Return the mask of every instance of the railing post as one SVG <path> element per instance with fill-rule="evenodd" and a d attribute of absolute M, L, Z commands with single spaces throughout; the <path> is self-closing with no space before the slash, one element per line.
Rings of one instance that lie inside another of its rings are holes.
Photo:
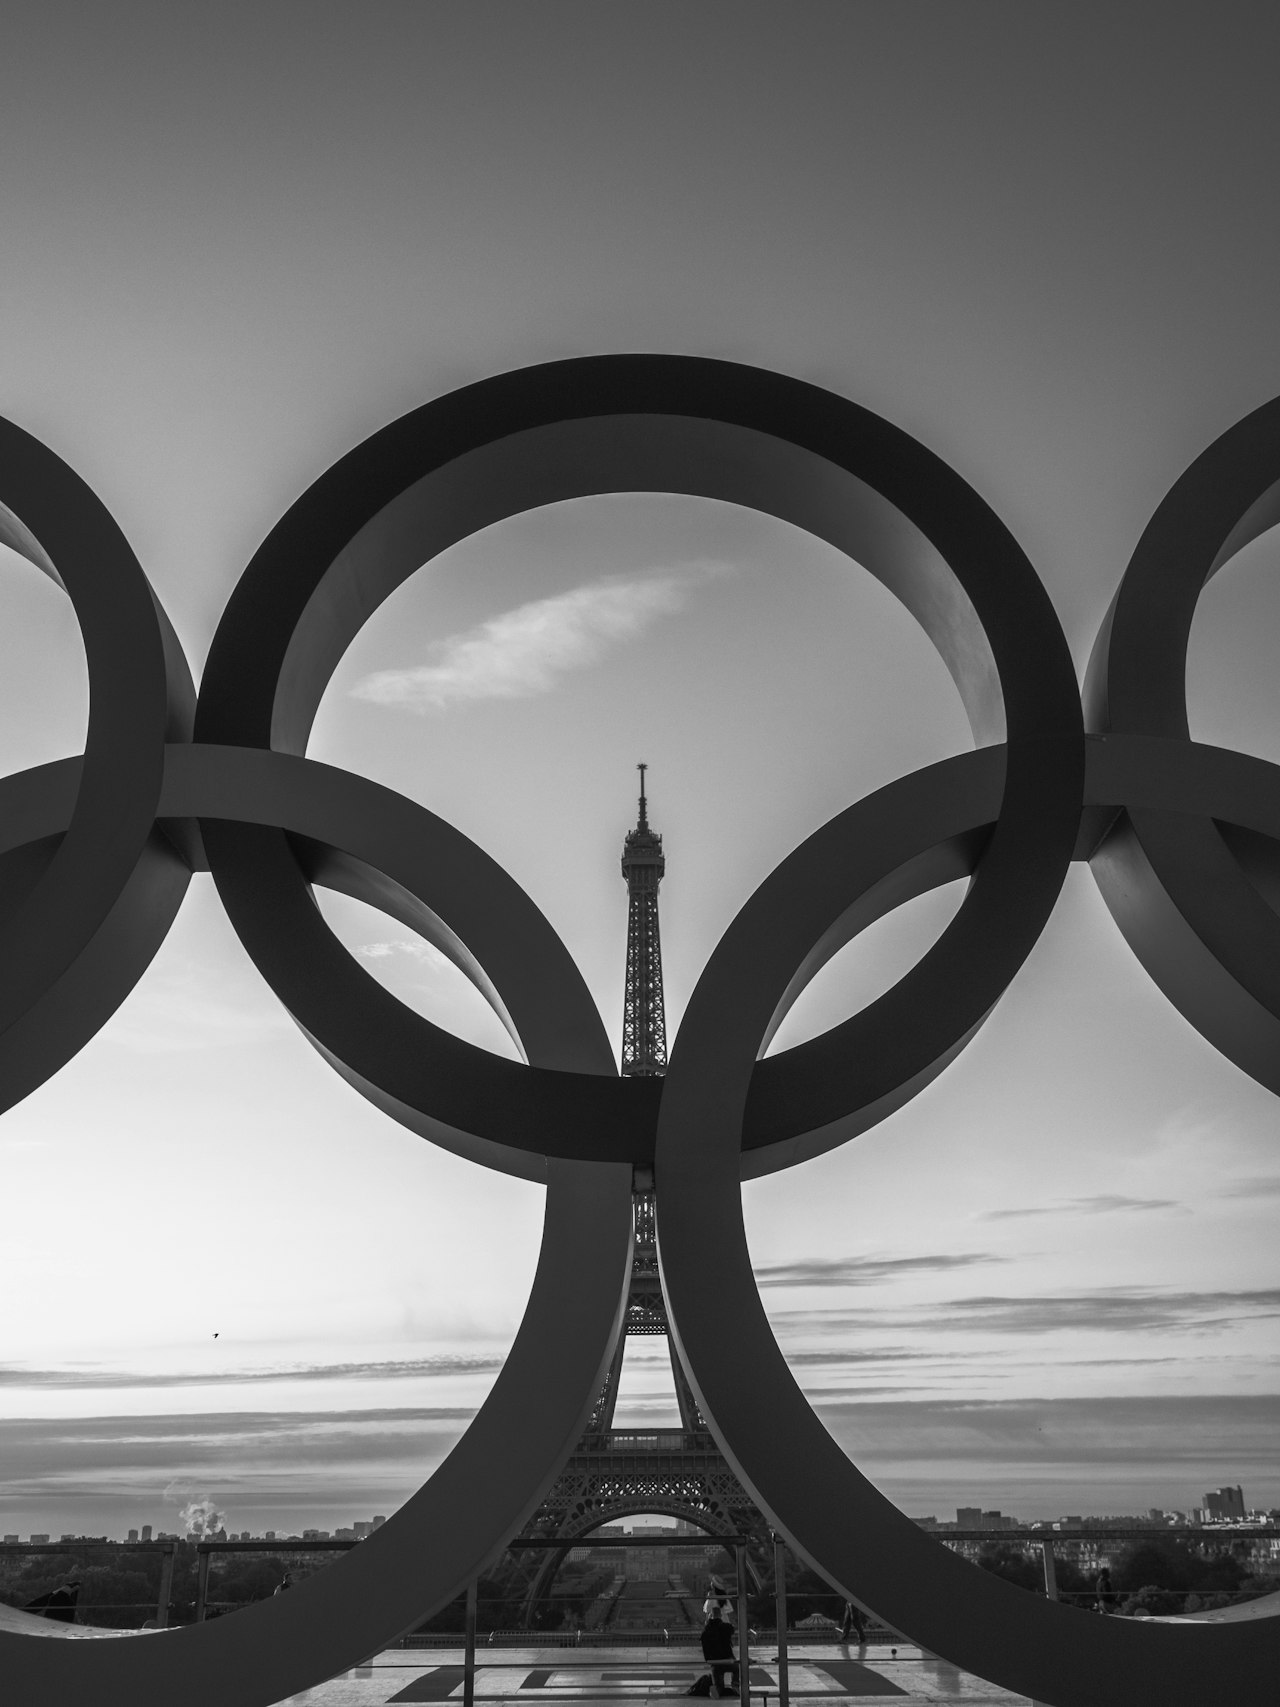
<path fill-rule="evenodd" d="M 1046 1598 L 1055 1601 L 1059 1599 L 1057 1586 L 1055 1560 L 1052 1541 L 1044 1539 L 1041 1543 Z"/>
<path fill-rule="evenodd" d="M 199 1623 L 205 1621 L 208 1583 L 211 1563 L 211 1553 L 202 1545 L 198 1545 L 197 1591 L 196 1596 L 195 1621 Z"/>
<path fill-rule="evenodd" d="M 176 1555 L 176 1542 L 166 1544 L 163 1555 L 158 1596 L 156 1622 L 162 1629 L 168 1626 L 171 1597 Z"/>
<path fill-rule="evenodd" d="M 749 1638 L 746 1581 L 746 1552 L 744 1544 L 738 1543 L 735 1548 L 738 1596 L 740 1695 L 745 1707 L 750 1707 L 750 1669 Z"/>
<path fill-rule="evenodd" d="M 773 1541 L 775 1584 L 775 1617 L 776 1621 L 779 1707 L 789 1707 L 789 1682 L 788 1665 L 785 1554 L 785 1544 L 776 1534 Z"/>
<path fill-rule="evenodd" d="M 464 1690 L 463 1697 L 463 1707 L 474 1707 L 475 1692 L 477 1602 L 477 1579 L 472 1579 L 467 1588 L 465 1610 Z"/>

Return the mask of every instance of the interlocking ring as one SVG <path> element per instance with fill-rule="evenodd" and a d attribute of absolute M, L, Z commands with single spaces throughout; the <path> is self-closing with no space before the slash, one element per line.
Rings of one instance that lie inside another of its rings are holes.
<path fill-rule="evenodd" d="M 85 755 L 0 783 L 0 930 L 16 974 L 0 1016 L 0 1106 L 8 1106 L 68 1059 L 127 993 L 167 930 L 192 869 L 209 868 L 241 941 L 310 1040 L 361 1093 L 412 1130 L 488 1165 L 547 1181 L 546 1227 L 529 1306 L 500 1378 L 461 1442 L 427 1483 L 373 1538 L 288 1596 L 149 1640 L 62 1644 L 0 1633 L 0 1666 L 32 1702 L 85 1690 L 151 1707 L 268 1703 L 325 1679 L 399 1635 L 488 1565 L 534 1511 L 578 1438 L 620 1332 L 630 1254 L 632 1166 L 655 1165 L 663 1285 L 684 1365 L 729 1462 L 781 1531 L 855 1599 L 957 1664 L 1058 1707 L 1120 1707 L 1148 1695 L 1192 1707 L 1220 1684 L 1261 1689 L 1280 1659 L 1277 1625 L 1157 1629 L 1036 1600 L 961 1561 L 899 1514 L 844 1457 L 792 1380 L 754 1289 L 738 1183 L 841 1144 L 908 1100 L 964 1048 L 1035 944 L 1072 858 L 1091 857 L 1109 907 L 1157 982 L 1210 1039 L 1262 1082 L 1280 1090 L 1280 925 L 1267 898 L 1280 896 L 1280 806 L 1269 765 L 1190 743 L 1177 693 L 1191 609 L 1206 576 L 1280 514 L 1280 405 L 1271 404 L 1223 437 L 1176 485 L 1146 531 L 1100 638 L 1088 684 L 1089 740 L 1064 637 L 1032 567 L 992 511 L 949 467 L 899 430 L 848 401 L 781 375 L 691 358 L 639 356 L 566 361 L 481 382 L 405 416 L 344 457 L 288 511 L 248 566 L 218 626 L 189 740 L 190 684 L 170 629 L 116 527 L 76 477 L 18 429 L 0 425 L 0 535 L 68 587 L 86 636 L 94 707 Z M 846 551 L 892 589 L 934 640 L 961 693 L 980 747 L 894 783 L 840 814 L 792 853 L 741 910 L 697 983 L 664 1080 L 618 1079 L 604 1028 L 569 954 L 525 893 L 466 837 L 391 791 L 304 758 L 313 717 L 331 671 L 362 622 L 422 562 L 480 527 L 538 504 L 626 489 L 722 498 L 784 518 Z M 309 896 L 314 882 L 345 890 L 396 916 L 447 952 L 491 1001 L 525 1060 L 510 1064 L 459 1041 L 397 1003 L 334 940 Z M 820 1038 L 766 1060 L 758 1058 L 791 1002 L 832 952 L 903 899 L 964 874 L 972 880 L 959 913 L 922 961 L 878 1001 Z M 32 922 L 60 921 L 52 952 Z"/>

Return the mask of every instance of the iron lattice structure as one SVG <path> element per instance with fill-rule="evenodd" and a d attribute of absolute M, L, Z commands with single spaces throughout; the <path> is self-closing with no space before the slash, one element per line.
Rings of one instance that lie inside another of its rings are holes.
<path fill-rule="evenodd" d="M 625 836 L 621 873 L 628 886 L 629 906 L 621 1071 L 624 1076 L 655 1076 L 665 1072 L 667 1056 L 658 905 L 658 889 L 666 870 L 661 838 L 648 825 L 645 789 L 645 764 L 641 763 L 638 824 Z"/>
<path fill-rule="evenodd" d="M 524 1533 L 566 1542 L 565 1549 L 517 1555 L 506 1593 L 523 1599 L 523 1617 L 527 1622 L 574 1541 L 604 1524 L 629 1515 L 657 1512 L 693 1523 L 711 1535 L 750 1535 L 753 1573 L 771 1538 L 768 1523 L 722 1454 L 704 1418 L 673 1341 L 658 1269 L 656 1208 L 651 1171 L 637 1168 L 633 1198 L 634 1245 L 622 1334 L 595 1401 L 585 1432 Z M 629 1075 L 661 1075 L 667 1059 L 657 891 L 665 869 L 661 838 L 649 827 L 642 764 L 638 824 L 625 838 L 621 870 L 630 890 L 622 1072 Z M 680 1420 L 678 1429 L 618 1430 L 613 1424 L 626 1346 L 630 1336 L 665 1337 Z"/>

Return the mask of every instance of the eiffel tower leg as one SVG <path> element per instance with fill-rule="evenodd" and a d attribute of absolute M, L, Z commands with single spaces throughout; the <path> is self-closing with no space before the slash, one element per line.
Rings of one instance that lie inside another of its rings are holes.
<path fill-rule="evenodd" d="M 706 1431 L 707 1426 L 698 1406 L 693 1390 L 679 1358 L 674 1341 L 668 1335 L 668 1347 L 673 1379 L 682 1428 L 687 1431 Z"/>

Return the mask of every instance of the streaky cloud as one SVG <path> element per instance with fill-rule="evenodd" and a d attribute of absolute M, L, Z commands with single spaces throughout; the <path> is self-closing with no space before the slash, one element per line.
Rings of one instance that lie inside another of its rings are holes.
<path fill-rule="evenodd" d="M 990 1210 L 981 1215 L 977 1219 L 991 1221 L 1067 1214 L 1082 1215 L 1137 1211 L 1151 1211 L 1181 1207 L 1177 1200 L 1158 1198 L 1139 1198 L 1115 1194 L 1102 1194 L 1093 1196 L 1071 1199 L 1061 1199 L 1047 1205 L 1023 1208 Z"/>
<path fill-rule="evenodd" d="M 903 1258 L 884 1259 L 853 1257 L 831 1259 L 805 1258 L 787 1263 L 763 1266 L 755 1271 L 759 1287 L 843 1287 L 872 1284 L 912 1273 L 946 1272 L 982 1264 L 1004 1262 L 1006 1258 L 990 1253 L 967 1253 L 951 1255 L 934 1254 Z"/>
<path fill-rule="evenodd" d="M 962 1332 L 1026 1335 L 1083 1330 L 1130 1333 L 1168 1332 L 1209 1333 L 1246 1321 L 1280 1316 L 1280 1288 L 1232 1291 L 1176 1292 L 1128 1286 L 1045 1296 L 974 1295 L 953 1299 L 928 1311 L 907 1307 L 783 1311 L 773 1316 L 774 1328 L 783 1336 L 802 1333 L 838 1334 L 872 1330 Z"/>
<path fill-rule="evenodd" d="M 1263 1198 L 1280 1197 L 1280 1175 L 1256 1175 L 1237 1180 L 1226 1186 L 1219 1194 L 1224 1197 Z"/>
<path fill-rule="evenodd" d="M 41 1369 L 15 1364 L 0 1365 L 0 1387 L 84 1390 L 160 1389 L 198 1386 L 357 1380 L 394 1380 L 496 1373 L 502 1366 L 502 1357 L 481 1355 L 445 1355 L 414 1359 L 294 1365 L 209 1371 L 126 1371 L 95 1367 L 70 1366 L 59 1369 Z"/>

